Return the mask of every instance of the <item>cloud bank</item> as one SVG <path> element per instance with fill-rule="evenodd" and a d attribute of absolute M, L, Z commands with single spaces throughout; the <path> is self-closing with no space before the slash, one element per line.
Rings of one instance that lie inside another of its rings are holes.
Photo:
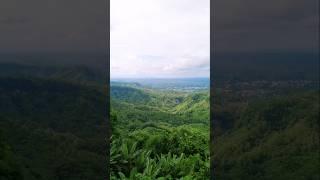
<path fill-rule="evenodd" d="M 111 0 L 110 4 L 111 18 L 110 16 L 111 26 L 110 39 L 111 78 L 128 77 L 140 78 L 151 77 L 209 77 L 210 56 L 210 11 L 209 0 L 200 0 L 196 1 L 192 0 L 134 0 Z"/>

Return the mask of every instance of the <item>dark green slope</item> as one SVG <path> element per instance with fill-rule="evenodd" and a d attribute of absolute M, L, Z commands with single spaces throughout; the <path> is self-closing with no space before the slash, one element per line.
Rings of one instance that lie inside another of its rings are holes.
<path fill-rule="evenodd" d="M 4 161 L 4 167 L 8 166 L 12 171 L 16 171 L 24 177 L 19 179 L 49 179 L 101 179 L 101 177 L 106 177 L 106 167 L 105 154 L 106 144 L 105 140 L 107 128 L 105 124 L 105 115 L 106 111 L 105 96 L 100 88 L 57 81 L 55 80 L 48 80 L 17 78 L 0 78 L 0 128 L 7 145 L 14 157 L 16 165 L 13 166 Z M 0 150 L 0 157 L 7 153 Z"/>
<path fill-rule="evenodd" d="M 11 147 L 8 144 L 3 136 L 1 129 L 0 130 L 0 179 L 17 180 L 21 179 L 24 177 L 22 175 L 21 168 L 17 162 L 16 163 L 17 159 L 15 157 Z"/>
<path fill-rule="evenodd" d="M 111 86 L 111 98 L 119 102 L 124 102 L 136 105 L 146 105 L 159 108 L 162 109 L 168 110 L 182 102 L 184 95 L 185 97 L 185 93 L 181 93 L 172 91 L 160 91 L 156 89 L 151 89 L 138 85 L 135 83 L 122 83 L 124 84 L 116 83 L 112 83 Z"/>
<path fill-rule="evenodd" d="M 277 97 L 267 100 L 257 101 L 249 105 L 240 115 L 240 120 L 235 122 L 235 126 L 223 135 L 216 138 L 215 145 L 213 146 L 215 170 L 215 176 L 219 179 L 243 179 L 280 180 L 284 179 L 301 180 L 315 180 L 320 178 L 319 173 L 319 151 L 320 147 L 319 142 L 319 96 L 318 92 L 312 92 L 308 93 L 298 93 L 291 95 Z"/>
<path fill-rule="evenodd" d="M 114 99 L 118 101 L 121 101 L 129 103 L 138 104 L 143 104 L 148 103 L 151 99 L 150 95 L 143 91 L 143 90 L 131 87 L 121 86 L 111 86 L 111 91 L 110 95 L 112 99 Z"/>
<path fill-rule="evenodd" d="M 216 84 L 219 84 L 220 82 L 233 81 L 244 81 L 248 82 L 253 81 L 260 81 L 264 80 L 269 81 L 281 81 L 298 80 L 319 81 L 319 53 L 303 53 L 299 52 L 293 53 L 292 52 L 288 53 L 283 52 L 275 53 L 231 53 L 216 53 L 212 56 L 217 60 L 212 61 L 212 65 L 214 74 L 213 78 Z"/>

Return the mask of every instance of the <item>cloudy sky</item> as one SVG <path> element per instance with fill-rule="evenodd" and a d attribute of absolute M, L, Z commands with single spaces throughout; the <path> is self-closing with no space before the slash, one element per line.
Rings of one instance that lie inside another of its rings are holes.
<path fill-rule="evenodd" d="M 106 38 L 108 30 L 106 24 L 108 18 L 106 9 L 107 1 L 103 0 L 30 0 L 26 1 L 20 0 L 0 0 L 0 52 L 32 52 L 36 53 L 41 52 L 91 52 L 106 53 Z"/>
<path fill-rule="evenodd" d="M 111 78 L 128 77 L 136 78 L 147 77 L 208 77 L 210 70 L 210 9 L 209 0 L 134 0 L 111 0 L 110 7 L 110 19 L 111 23 L 110 40 Z"/>
<path fill-rule="evenodd" d="M 266 0 L 262 1 L 256 0 L 214 0 L 212 3 L 212 14 L 214 23 L 212 35 L 215 52 L 300 52 L 316 52 L 319 48 L 319 0 Z"/>
<path fill-rule="evenodd" d="M 111 72 L 113 76 L 144 76 L 148 77 L 155 76 L 173 77 L 198 76 L 208 76 L 209 68 L 209 0 L 110 0 L 111 8 L 111 17 L 108 16 L 107 7 L 108 1 L 101 0 L 0 0 L 0 52 L 91 52 L 106 53 L 107 49 L 108 19 L 111 18 Z M 308 52 L 317 53 L 319 48 L 319 0 L 270 0 L 266 1 L 248 0 L 211 0 L 212 10 L 212 23 L 211 42 L 215 52 Z"/>

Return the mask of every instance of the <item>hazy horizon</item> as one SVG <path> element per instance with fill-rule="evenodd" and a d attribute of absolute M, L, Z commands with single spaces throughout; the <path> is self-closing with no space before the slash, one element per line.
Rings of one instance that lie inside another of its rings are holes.
<path fill-rule="evenodd" d="M 187 77 L 188 76 L 184 77 L 110 77 L 111 80 L 116 80 L 120 79 L 118 80 L 127 79 L 210 79 L 210 77 L 191 77 L 193 76 Z"/>

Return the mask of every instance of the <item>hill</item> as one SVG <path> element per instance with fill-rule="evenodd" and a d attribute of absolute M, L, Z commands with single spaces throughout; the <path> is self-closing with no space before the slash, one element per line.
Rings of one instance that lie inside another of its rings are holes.
<path fill-rule="evenodd" d="M 56 80 L 27 78 L 0 78 L 0 130 L 2 133 L 2 139 L 6 140 L 0 149 L 1 156 L 14 158 L 14 160 L 6 159 L 0 161 L 5 163 L 0 166 L 0 172 L 4 172 L 8 176 L 13 173 L 17 179 L 99 179 L 106 176 L 106 162 L 100 160 L 105 158 L 105 149 L 107 148 L 105 140 L 108 128 L 106 126 L 105 116 L 106 110 L 105 96 L 101 88 Z"/>
<path fill-rule="evenodd" d="M 179 91 L 167 90 L 160 88 L 154 88 L 137 83 L 115 82 L 111 84 L 111 94 L 112 124 L 113 134 L 111 146 L 111 179 L 127 178 L 136 179 L 154 179 L 158 178 L 171 179 L 178 179 L 182 178 L 191 179 L 206 179 L 209 175 L 209 96 L 208 91 L 197 91 L 187 92 L 183 90 Z"/>
<path fill-rule="evenodd" d="M 16 77 L 33 78 L 52 79 L 69 82 L 85 83 L 90 84 L 101 84 L 105 83 L 106 79 L 104 73 L 95 70 L 89 67 L 81 65 L 62 66 L 38 65 L 26 64 L 7 62 L 0 62 L 0 77 Z"/>
<path fill-rule="evenodd" d="M 233 115 L 236 119 L 233 126 L 229 126 L 223 134 L 216 133 L 215 142 L 213 149 L 213 157 L 214 171 L 216 178 L 230 179 L 260 179 L 264 180 L 289 179 L 319 179 L 318 167 L 320 166 L 319 159 L 319 150 L 320 146 L 319 141 L 319 91 L 306 91 L 291 93 L 288 95 L 279 95 L 272 98 L 254 100 L 237 112 L 233 111 Z"/>
<path fill-rule="evenodd" d="M 300 52 L 292 53 L 281 52 L 267 53 L 216 53 L 210 56 L 214 58 L 211 65 L 213 74 L 212 78 L 215 80 L 215 83 L 220 83 L 226 81 L 240 81 L 244 82 L 257 81 L 283 81 L 298 80 L 303 81 L 308 80 L 315 81 L 319 81 L 319 54 L 315 53 L 298 53 Z"/>
<path fill-rule="evenodd" d="M 163 121 L 164 122 L 169 122 L 169 121 L 173 124 L 196 123 L 200 123 L 201 122 L 207 124 L 209 123 L 209 96 L 208 92 L 204 91 L 188 92 L 166 91 L 158 90 L 154 89 L 150 89 L 143 87 L 126 86 L 112 85 L 111 88 L 111 107 L 115 110 L 121 110 L 121 115 L 128 114 L 125 117 L 121 116 L 124 122 L 130 119 L 133 119 L 127 116 L 138 116 L 140 120 L 145 119 L 142 121 L 148 121 L 148 117 L 152 118 L 152 121 L 157 122 Z"/>

